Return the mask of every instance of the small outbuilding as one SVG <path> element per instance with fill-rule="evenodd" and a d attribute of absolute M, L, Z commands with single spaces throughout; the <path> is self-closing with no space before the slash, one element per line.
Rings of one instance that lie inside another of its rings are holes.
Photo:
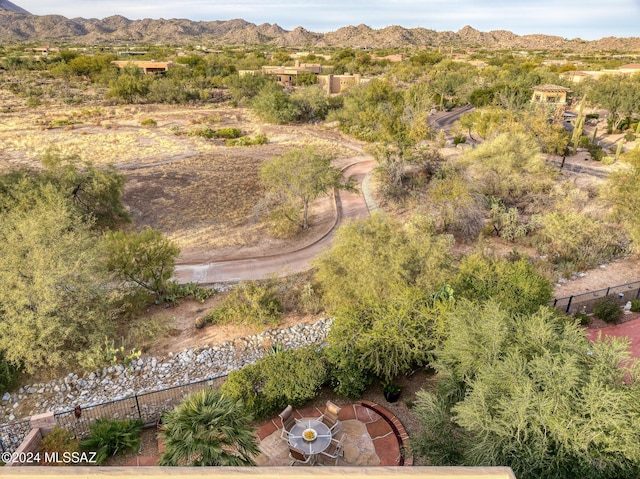
<path fill-rule="evenodd" d="M 533 103 L 555 104 L 559 104 L 563 105 L 567 104 L 567 96 L 571 91 L 570 89 L 562 86 L 550 84 L 546 84 L 533 87 L 533 95 L 531 101 Z"/>

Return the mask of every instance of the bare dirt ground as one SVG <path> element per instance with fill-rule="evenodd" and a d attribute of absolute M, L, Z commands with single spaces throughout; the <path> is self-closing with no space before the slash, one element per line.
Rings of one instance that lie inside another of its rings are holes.
<path fill-rule="evenodd" d="M 70 107 L 66 105 L 44 106 L 31 109 L 20 105 L 20 101 L 5 91 L 0 91 L 0 99 L 11 105 L 0 112 L 0 172 L 19 167 L 40 168 L 39 158 L 51 147 L 97 165 L 116 164 L 126 176 L 124 202 L 133 214 L 135 228 L 151 226 L 160 230 L 177 243 L 182 252 L 179 262 L 207 261 L 238 254 L 245 255 L 290 250 L 319 234 L 332 219 L 331 199 L 319 200 L 312 212 L 313 229 L 293 239 L 275 239 L 269 236 L 265 225 L 259 221 L 254 209 L 263 195 L 258 182 L 258 172 L 261 164 L 293 147 L 314 144 L 333 152 L 339 157 L 353 156 L 353 150 L 341 147 L 342 137 L 336 131 L 318 126 L 280 126 L 262 124 L 248 110 L 217 105 L 193 107 L 154 105 Z M 212 140 L 188 134 L 204 127 L 214 129 L 229 127 L 239 128 L 247 135 L 265 134 L 270 141 L 266 145 L 247 147 L 226 147 L 223 140 Z M 140 123 L 152 118 L 158 126 L 144 127 Z"/>
<path fill-rule="evenodd" d="M 195 319 L 204 315 L 223 300 L 224 294 L 213 296 L 203 303 L 195 301 L 183 301 L 176 307 L 156 306 L 147 310 L 146 317 L 150 321 L 163 325 L 166 332 L 157 338 L 149 347 L 145 353 L 158 356 L 165 356 L 169 353 L 202 346 L 211 346 L 261 332 L 259 329 L 243 325 L 208 324 L 202 329 L 195 329 Z M 303 315 L 292 313 L 286 315 L 277 328 L 284 328 L 302 323 L 310 324 L 319 320 L 322 315 Z"/>
<path fill-rule="evenodd" d="M 190 263 L 211 261 L 232 256 L 244 256 L 287 251 L 316 237 L 332 220 L 331 201 L 322 199 L 315 205 L 311 230 L 291 240 L 269 238 L 265 226 L 257 220 L 253 209 L 263 195 L 258 184 L 258 171 L 261 164 L 295 146 L 314 144 L 334 150 L 339 157 L 348 158 L 363 147 L 361 143 L 344 137 L 333 129 L 320 126 L 282 126 L 261 124 L 248 110 L 217 105 L 191 107 L 162 105 L 98 106 L 75 107 L 63 105 L 26 108 L 22 100 L 5 91 L 0 91 L 0 99 L 5 107 L 0 113 L 0 171 L 22 166 L 40 167 L 39 157 L 51 146 L 95 164 L 116 164 L 126 176 L 125 201 L 134 216 L 134 227 L 152 226 L 164 232 L 182 248 L 179 262 Z M 165 326 L 169 333 L 151 350 L 160 354 L 208 343 L 218 343 L 255 332 L 242 327 L 218 326 L 196 331 L 193 326 L 196 317 L 215 304 L 220 298 L 214 298 L 205 304 L 184 302 L 179 307 L 153 311 L 148 314 Z M 555 291 L 556 298 L 640 279 L 640 262 L 632 257 L 586 272 L 585 276 L 558 284 Z M 255 147 L 227 147 L 219 140 L 208 140 L 188 133 L 202 127 L 212 128 L 235 127 L 250 135 L 261 133 L 269 138 L 269 144 Z M 566 158 L 567 164 L 607 170 L 600 163 L 586 160 L 584 154 Z M 563 175 L 584 186 L 601 180 L 566 170 Z M 145 119 L 155 119 L 157 127 L 145 127 L 140 124 Z M 314 319 L 290 317 L 285 324 Z M 444 152 L 446 156 L 458 154 L 460 150 L 450 149 Z M 469 248 L 464 245 L 458 245 L 459 253 Z M 491 248 L 506 249 L 493 242 Z"/>

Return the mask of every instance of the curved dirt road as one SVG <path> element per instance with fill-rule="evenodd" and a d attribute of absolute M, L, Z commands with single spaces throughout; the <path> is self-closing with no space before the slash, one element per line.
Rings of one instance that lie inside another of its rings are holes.
<path fill-rule="evenodd" d="M 312 260 L 331 244 L 336 229 L 347 221 L 366 217 L 369 213 L 369 206 L 363 193 L 358 194 L 341 191 L 336 195 L 337 220 L 334 226 L 318 240 L 297 250 L 283 253 L 250 258 L 241 258 L 202 264 L 186 264 L 176 265 L 174 277 L 180 283 L 196 282 L 202 284 L 262 279 L 274 274 L 283 275 L 308 270 Z M 362 192 L 362 184 L 364 179 L 373 169 L 375 162 L 371 157 L 364 156 L 350 159 L 355 162 L 344 170 L 346 176 L 352 176 L 357 180 L 358 188 Z"/>

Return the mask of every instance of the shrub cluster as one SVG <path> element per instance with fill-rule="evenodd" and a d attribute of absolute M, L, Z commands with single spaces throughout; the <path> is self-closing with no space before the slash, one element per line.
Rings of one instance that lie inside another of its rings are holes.
<path fill-rule="evenodd" d="M 228 139 L 226 142 L 226 146 L 253 146 L 267 144 L 269 139 L 263 134 L 259 134 L 254 137 L 245 136 L 238 138 Z"/>
<path fill-rule="evenodd" d="M 237 128 L 223 128 L 215 130 L 208 127 L 201 128 L 195 129 L 188 133 L 188 136 L 196 136 L 208 139 L 220 138 L 229 139 L 234 139 L 238 138 L 242 136 L 242 131 Z"/>
<path fill-rule="evenodd" d="M 121 420 L 100 418 L 89 426 L 91 432 L 90 436 L 81 441 L 80 445 L 85 450 L 95 451 L 97 464 L 102 466 L 109 456 L 123 453 L 130 450 L 135 450 L 139 448 L 143 422 L 139 419 L 135 420 L 129 419 Z"/>
<path fill-rule="evenodd" d="M 315 347 L 310 346 L 292 350 L 287 350 L 268 355 L 255 363 L 240 370 L 231 372 L 227 380 L 221 387 L 222 393 L 238 400 L 242 400 L 246 407 L 258 418 L 283 409 L 289 404 L 295 407 L 301 405 L 315 397 L 318 391 L 328 381 L 328 367 L 323 352 Z M 277 351 L 278 347 L 272 350 Z"/>
<path fill-rule="evenodd" d="M 263 285 L 253 282 L 242 282 L 225 298 L 221 304 L 209 312 L 205 317 L 206 321 L 213 323 L 222 323 L 243 324 L 262 327 L 275 325 L 279 323 L 282 317 L 282 306 L 277 294 L 277 287 L 274 281 L 269 281 Z"/>
<path fill-rule="evenodd" d="M 612 296 L 606 296 L 597 302 L 594 307 L 594 315 L 598 318 L 607 323 L 615 324 L 622 318 L 623 312 L 617 299 Z"/>
<path fill-rule="evenodd" d="M 80 441 L 74 438 L 71 432 L 57 426 L 56 426 L 53 431 L 45 435 L 39 447 L 38 451 L 42 453 L 48 453 L 49 457 L 53 453 L 57 453 L 61 456 L 65 452 L 76 452 L 80 450 Z M 43 463 L 43 465 L 49 465 L 53 466 L 62 465 L 65 463 Z"/>

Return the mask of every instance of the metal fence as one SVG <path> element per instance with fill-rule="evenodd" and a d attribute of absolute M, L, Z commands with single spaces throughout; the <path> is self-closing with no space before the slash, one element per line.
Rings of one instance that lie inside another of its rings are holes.
<path fill-rule="evenodd" d="M 78 411 L 74 409 L 55 414 L 56 424 L 69 431 L 77 438 L 82 438 L 90 433 L 89 425 L 97 419 L 102 418 L 121 419 L 142 419 L 145 424 L 157 422 L 163 412 L 172 409 L 190 394 L 208 387 L 217 388 L 225 381 L 226 375 L 156 391 L 134 395 L 122 399 L 85 407 Z"/>
<path fill-rule="evenodd" d="M 18 448 L 31 429 L 30 419 L 25 420 L 8 424 L 0 425 L 0 452 L 14 452 Z"/>
<path fill-rule="evenodd" d="M 595 305 L 603 298 L 607 296 L 612 296 L 618 299 L 621 306 L 632 300 L 640 299 L 640 281 L 639 281 L 590 292 L 563 298 L 554 299 L 550 304 L 555 308 L 569 314 L 574 314 L 580 312 L 587 314 L 592 313 Z"/>

